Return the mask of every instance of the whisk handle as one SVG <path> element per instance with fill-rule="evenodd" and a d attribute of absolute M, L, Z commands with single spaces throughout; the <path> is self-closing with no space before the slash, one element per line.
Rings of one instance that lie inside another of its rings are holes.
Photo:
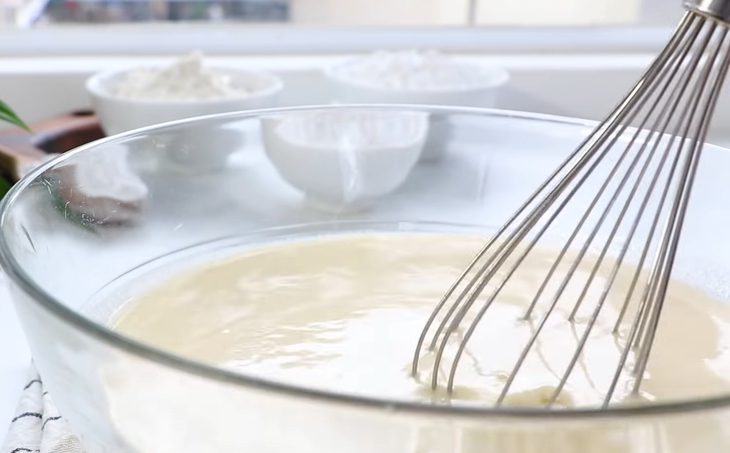
<path fill-rule="evenodd" d="M 730 0 L 684 0 L 684 5 L 686 9 L 719 19 L 725 22 L 730 22 Z"/>

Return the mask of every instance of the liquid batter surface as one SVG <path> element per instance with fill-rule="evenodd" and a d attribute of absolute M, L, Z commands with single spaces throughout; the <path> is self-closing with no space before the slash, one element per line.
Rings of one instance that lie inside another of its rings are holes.
<path fill-rule="evenodd" d="M 418 378 L 409 375 L 415 344 L 426 319 L 442 295 L 483 244 L 484 237 L 448 234 L 408 234 L 395 233 L 333 236 L 267 246 L 181 273 L 137 296 L 119 310 L 112 321 L 115 329 L 147 343 L 197 360 L 268 379 L 325 390 L 382 398 L 428 401 L 442 400 L 442 393 L 429 390 L 431 356 L 425 354 Z M 696 289 L 673 281 L 640 396 L 642 400 L 676 400 L 713 395 L 730 390 L 730 308 Z M 539 304 L 532 322 L 520 319 L 554 257 L 549 251 L 534 253 L 476 330 L 459 367 L 454 402 L 483 405 L 494 401 L 515 361 L 545 308 Z M 565 321 L 571 305 L 559 306 L 548 322 L 513 385 L 507 404 L 542 405 L 557 383 L 577 343 L 600 291 L 609 267 L 603 267 L 586 298 L 576 324 Z M 557 404 L 564 406 L 600 405 L 622 349 L 627 328 L 615 335 L 611 332 L 630 280 L 629 274 L 620 277 Z M 625 372 L 616 390 L 614 401 L 630 400 L 631 376 Z M 566 289 L 566 300 L 575 300 L 583 286 Z M 586 276 L 591 267 L 578 269 Z"/>

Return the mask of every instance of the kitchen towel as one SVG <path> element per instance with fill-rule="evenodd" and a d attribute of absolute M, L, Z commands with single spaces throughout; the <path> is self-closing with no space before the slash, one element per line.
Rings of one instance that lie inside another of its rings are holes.
<path fill-rule="evenodd" d="M 77 436 L 71 432 L 66 420 L 60 416 L 48 393 L 44 389 L 42 381 L 36 370 L 32 368 L 10 427 L 2 449 L 0 453 L 84 453 Z"/>

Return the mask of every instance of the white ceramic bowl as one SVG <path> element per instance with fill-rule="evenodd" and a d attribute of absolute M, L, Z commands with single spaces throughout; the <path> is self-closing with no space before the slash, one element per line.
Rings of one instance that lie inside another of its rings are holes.
<path fill-rule="evenodd" d="M 262 134 L 266 152 L 282 178 L 301 191 L 313 202 L 319 206 L 334 210 L 361 208 L 370 201 L 394 190 L 403 183 L 420 156 L 428 132 L 429 120 L 427 112 L 362 109 L 346 109 L 303 111 L 262 117 Z"/>
<path fill-rule="evenodd" d="M 332 89 L 334 100 L 343 103 L 381 103 L 404 104 L 454 105 L 461 106 L 494 107 L 498 90 L 509 81 L 509 73 L 501 68 L 482 66 L 456 60 L 445 60 L 438 62 L 446 70 L 452 68 L 466 74 L 470 74 L 472 79 L 478 79 L 478 82 L 471 81 L 468 85 L 459 86 L 453 85 L 440 85 L 436 82 L 427 88 L 405 87 L 396 88 L 382 84 L 377 80 L 363 80 L 352 75 L 352 69 L 366 63 L 372 56 L 367 55 L 346 59 L 325 69 L 324 73 Z"/>
<path fill-rule="evenodd" d="M 95 111 L 106 133 L 110 135 L 154 124 L 196 116 L 276 106 L 277 97 L 283 86 L 282 81 L 274 75 L 258 71 L 223 68 L 212 68 L 219 72 L 225 73 L 237 78 L 250 87 L 252 92 L 243 96 L 198 100 L 171 100 L 128 98 L 115 95 L 114 87 L 131 69 L 112 71 L 95 74 L 87 80 L 86 88 L 90 96 Z"/>
<path fill-rule="evenodd" d="M 462 86 L 435 83 L 425 88 L 403 87 L 395 88 L 375 79 L 367 80 L 353 75 L 353 70 L 368 63 L 375 56 L 371 54 L 346 59 L 325 69 L 324 73 L 330 87 L 334 102 L 349 104 L 409 104 L 484 107 L 492 107 L 496 106 L 499 90 L 509 82 L 509 73 L 501 68 L 481 66 L 460 61 L 456 59 L 442 59 L 439 64 L 445 72 L 451 69 L 469 75 L 470 83 Z M 446 148 L 445 144 L 450 133 L 450 125 L 436 117 L 431 118 L 430 134 L 422 156 L 422 160 L 433 161 L 442 157 Z"/>

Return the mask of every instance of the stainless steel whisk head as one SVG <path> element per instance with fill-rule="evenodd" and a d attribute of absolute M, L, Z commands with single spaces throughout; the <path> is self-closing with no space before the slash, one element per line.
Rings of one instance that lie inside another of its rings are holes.
<path fill-rule="evenodd" d="M 555 258 L 536 285 L 523 319 L 532 323 L 531 333 L 504 382 L 496 404 L 502 405 L 549 318 L 555 315 L 559 300 L 563 305 L 567 285 L 580 285 L 579 296 L 570 299 L 565 323 L 577 331 L 576 344 L 565 369 L 557 370 L 555 388 L 545 405 L 554 406 L 586 348 L 590 347 L 589 338 L 608 298 L 621 288 L 622 306 L 613 312 L 613 332 L 620 347 L 615 369 L 603 396 L 602 408 L 610 404 L 619 380 L 629 372 L 631 392 L 638 394 L 655 338 L 700 156 L 717 100 L 730 65 L 730 0 L 692 0 L 684 3 L 687 10 L 669 42 L 623 100 L 558 167 L 492 237 L 433 310 L 422 331 L 415 350 L 412 372 L 417 377 L 425 353 L 432 354 L 429 377 L 434 390 L 445 377 L 447 390 L 452 393 L 460 361 L 473 334 L 539 243 L 556 230 L 561 238 Z M 629 269 L 630 285 L 616 285 L 617 275 Z M 606 278 L 595 278 L 602 266 Z M 576 271 L 587 263 L 590 271 Z M 578 313 L 586 313 L 581 322 L 577 322 Z M 479 360 L 491 360 L 487 351 Z M 590 293 L 598 296 L 592 301 L 585 297 Z"/>

